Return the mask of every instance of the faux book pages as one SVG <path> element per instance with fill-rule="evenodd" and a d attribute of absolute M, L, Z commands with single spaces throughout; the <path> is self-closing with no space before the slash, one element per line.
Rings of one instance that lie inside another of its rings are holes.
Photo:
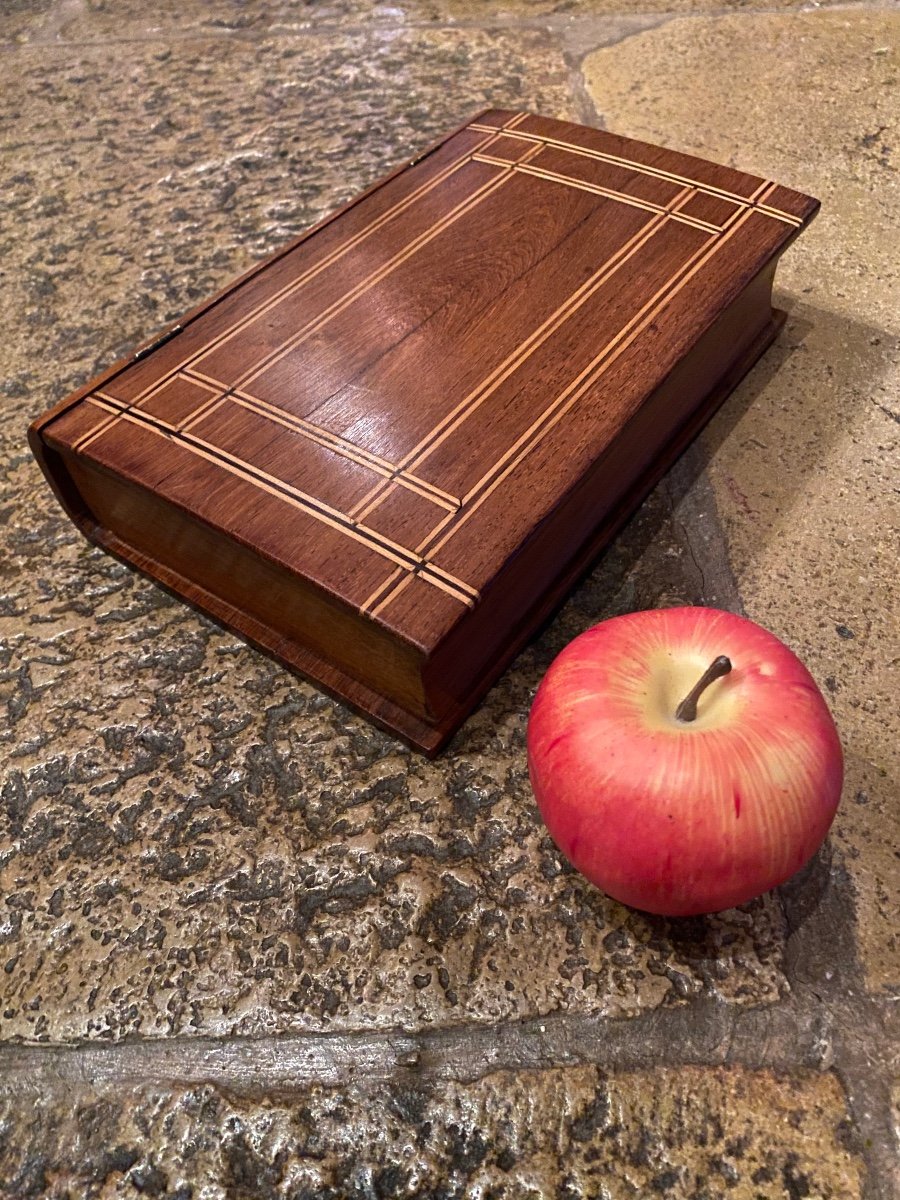
<path fill-rule="evenodd" d="M 752 175 L 596 130 L 522 113 L 489 111 L 396 172 L 34 423 L 31 444 L 58 498 L 86 535 L 426 752 L 436 753 L 575 579 L 772 340 L 782 319 L 770 306 L 775 259 L 816 213 L 816 200 Z"/>

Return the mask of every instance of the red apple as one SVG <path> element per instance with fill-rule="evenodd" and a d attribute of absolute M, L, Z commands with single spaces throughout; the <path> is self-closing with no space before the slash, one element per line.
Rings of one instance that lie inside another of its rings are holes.
<path fill-rule="evenodd" d="M 593 883 L 619 901 L 647 911 L 672 916 L 713 912 L 742 903 L 786 880 L 813 856 L 828 832 L 840 798 L 843 769 L 841 745 L 827 705 L 807 669 L 780 640 L 751 621 L 723 611 L 694 607 L 640 612 L 611 619 L 582 633 L 555 659 L 537 691 L 528 724 L 528 759 L 532 784 L 542 817 L 562 853 Z"/>

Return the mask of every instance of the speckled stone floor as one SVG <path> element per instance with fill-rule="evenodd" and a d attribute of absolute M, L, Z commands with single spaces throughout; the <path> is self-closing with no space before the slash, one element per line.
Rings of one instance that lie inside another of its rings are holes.
<path fill-rule="evenodd" d="M 323 0 L 7 0 L 0 9 L 0 891 L 0 1197 L 157 1197 L 175 1200 L 506 1197 L 882 1200 L 900 1193 L 897 1162 L 899 948 L 898 944 L 900 340 L 900 6 L 683 1 Z M 437 762 L 427 763 L 82 541 L 57 508 L 25 446 L 27 421 L 117 356 L 456 123 L 489 104 L 566 116 L 741 166 L 821 197 L 823 214 L 783 260 L 777 287 L 790 319 L 779 340 Z M 824 686 L 845 741 L 848 780 L 828 846 L 800 879 L 746 907 L 701 920 L 668 923 L 623 909 L 572 874 L 541 829 L 528 787 L 523 740 L 529 699 L 555 652 L 589 624 L 622 610 L 702 602 L 745 612 L 791 643 Z"/>

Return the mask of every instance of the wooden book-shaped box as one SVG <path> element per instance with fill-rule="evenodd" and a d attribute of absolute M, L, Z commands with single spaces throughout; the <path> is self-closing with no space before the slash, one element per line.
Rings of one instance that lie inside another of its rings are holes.
<path fill-rule="evenodd" d="M 362 195 L 33 424 L 32 447 L 61 503 L 87 536 L 426 752 L 438 750 L 603 544 L 646 494 L 775 335 L 781 320 L 770 304 L 775 260 L 818 209 L 816 200 L 739 171 L 581 126 L 521 113 L 488 111 Z"/>

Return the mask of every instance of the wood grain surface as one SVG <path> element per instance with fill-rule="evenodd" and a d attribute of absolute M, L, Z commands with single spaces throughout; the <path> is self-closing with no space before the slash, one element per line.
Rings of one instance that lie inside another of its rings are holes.
<path fill-rule="evenodd" d="M 739 171 L 569 123 L 518 113 L 486 112 L 181 321 L 158 345 L 117 366 L 35 423 L 30 441 L 60 500 L 87 535 L 431 754 L 441 746 L 539 622 L 775 334 L 770 285 L 777 257 L 817 211 L 816 200 Z"/>

